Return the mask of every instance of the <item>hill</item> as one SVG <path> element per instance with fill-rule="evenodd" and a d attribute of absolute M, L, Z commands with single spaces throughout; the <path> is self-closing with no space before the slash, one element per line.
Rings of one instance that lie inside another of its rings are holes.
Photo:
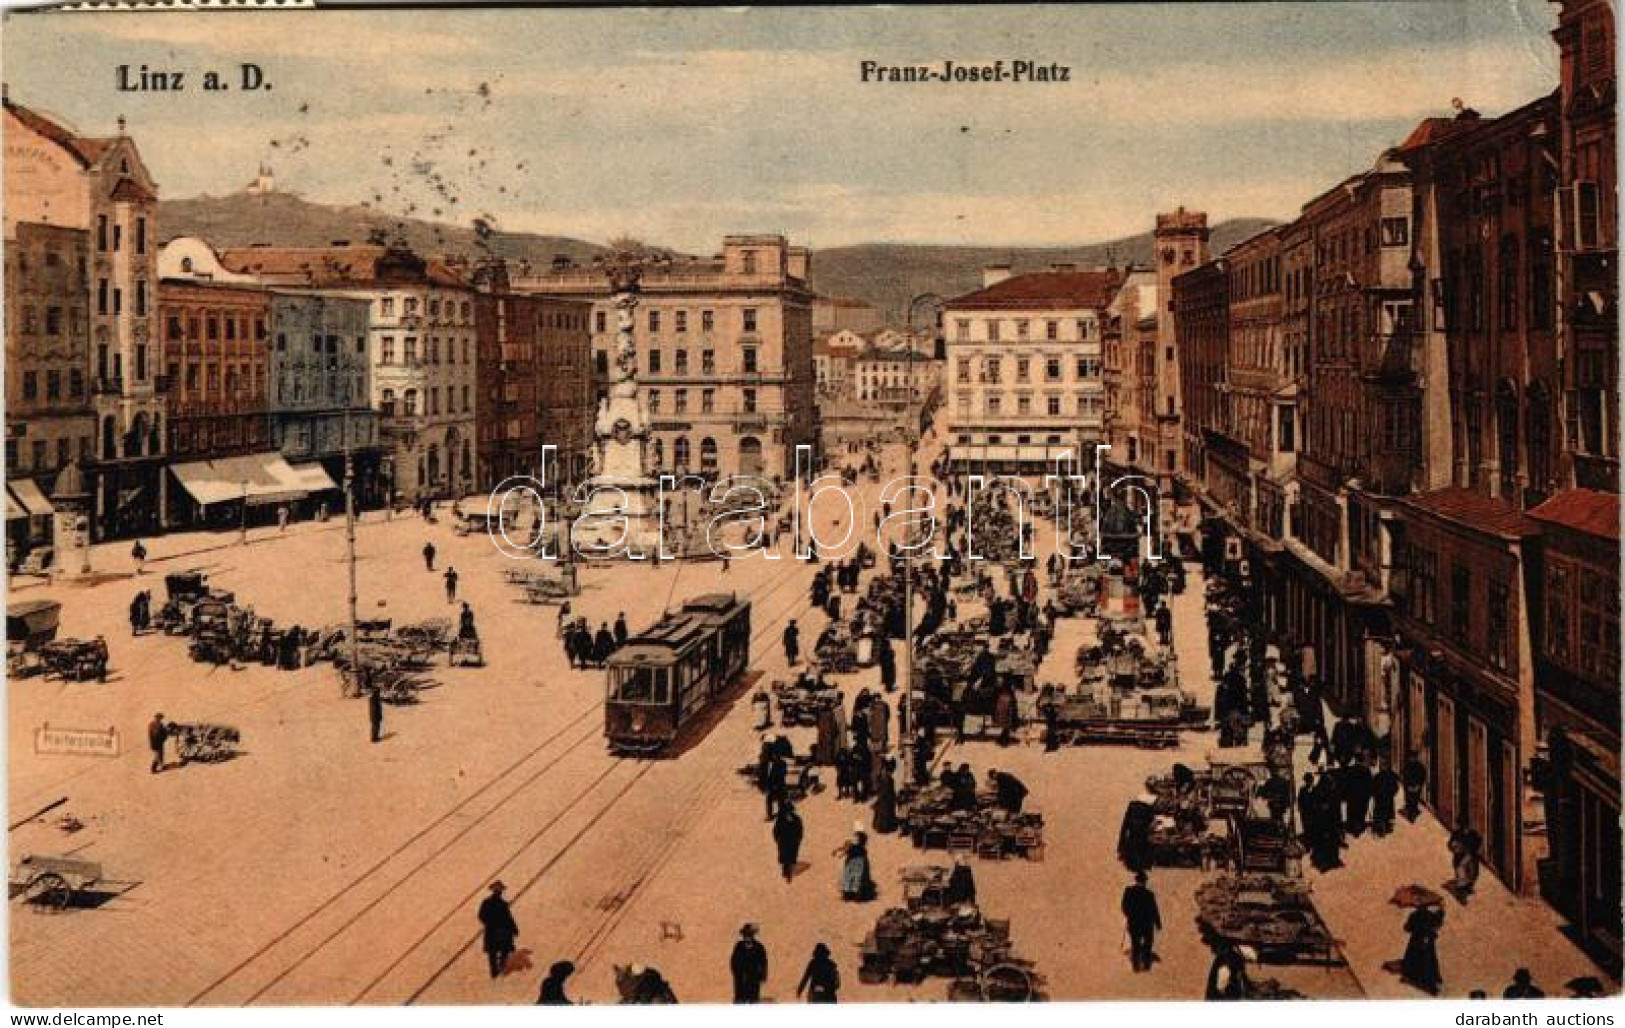
<path fill-rule="evenodd" d="M 1154 257 L 1153 236 L 1150 232 L 1097 244 L 1057 248 L 941 246 L 877 243 L 819 250 L 814 254 L 812 276 L 814 287 L 820 294 L 861 299 L 877 306 L 889 322 L 901 325 L 906 319 L 908 301 L 926 292 L 948 299 L 981 288 L 982 269 L 989 264 L 1009 263 L 1017 274 L 1047 269 L 1051 263 L 1075 263 L 1081 268 L 1105 266 L 1112 257 L 1120 267 L 1127 263 L 1150 266 Z M 1223 221 L 1213 228 L 1210 248 L 1215 255 L 1248 237 L 1277 223 L 1268 219 L 1248 218 Z"/>
<path fill-rule="evenodd" d="M 203 237 L 218 248 L 247 246 L 257 242 L 294 246 L 319 246 L 342 240 L 360 244 L 378 235 L 403 237 L 413 248 L 424 254 L 476 256 L 490 254 L 544 268 L 560 253 L 582 262 L 606 250 L 599 244 L 574 238 L 518 232 L 477 232 L 474 227 L 399 218 L 362 206 L 334 206 L 310 202 L 293 193 L 238 194 L 161 201 L 158 214 L 163 239 L 189 234 Z M 980 247 L 873 243 L 819 250 L 813 255 L 812 285 L 822 294 L 863 300 L 878 307 L 891 324 L 904 324 L 910 299 L 926 292 L 948 299 L 980 287 L 982 268 L 991 263 L 1009 263 L 1017 273 L 1042 270 L 1055 262 L 1071 262 L 1083 267 L 1103 266 L 1109 261 L 1149 265 L 1153 258 L 1153 238 L 1149 231 L 1131 237 L 1072 247 Z M 1275 223 L 1265 219 L 1248 218 L 1223 222 L 1214 227 L 1211 246 L 1214 254 Z"/>

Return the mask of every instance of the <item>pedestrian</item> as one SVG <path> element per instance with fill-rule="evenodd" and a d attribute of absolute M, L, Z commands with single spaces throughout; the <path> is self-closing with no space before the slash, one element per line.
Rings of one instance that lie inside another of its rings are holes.
<path fill-rule="evenodd" d="M 1146 871 L 1140 870 L 1135 873 L 1133 884 L 1125 888 L 1121 902 L 1121 911 L 1125 918 L 1126 930 L 1130 946 L 1131 965 L 1134 972 L 1149 971 L 1155 958 L 1154 951 L 1154 935 L 1162 926 L 1155 896 L 1148 886 Z"/>
<path fill-rule="evenodd" d="M 598 666 L 603 667 L 616 648 L 615 639 L 606 621 L 601 623 L 593 642 L 593 655 L 594 661 Z"/>
<path fill-rule="evenodd" d="M 733 1003 L 738 1004 L 755 1004 L 760 1001 L 761 987 L 768 975 L 769 964 L 767 950 L 757 938 L 757 925 L 747 923 L 740 928 L 740 937 L 733 949 L 730 959 L 730 967 L 733 983 Z"/>
<path fill-rule="evenodd" d="M 432 542 L 425 542 L 422 552 L 425 562 L 426 570 L 432 573 L 435 570 L 434 565 L 436 550 Z"/>
<path fill-rule="evenodd" d="M 1449 844 L 1453 859 L 1453 891 L 1459 901 L 1465 906 L 1473 892 L 1481 869 L 1480 857 L 1481 838 L 1475 830 L 1469 828 L 1453 834 Z"/>
<path fill-rule="evenodd" d="M 1374 778 L 1363 756 L 1357 756 L 1344 768 L 1340 777 L 1345 816 L 1344 825 L 1348 834 L 1355 837 L 1363 835 L 1367 825 L 1368 812 L 1374 789 Z"/>
<path fill-rule="evenodd" d="M 446 599 L 447 604 L 455 602 L 458 577 L 456 570 L 453 566 L 448 566 L 444 576 Z"/>
<path fill-rule="evenodd" d="M 1414 823 L 1420 813 L 1419 804 L 1428 779 L 1428 771 L 1415 752 L 1410 752 L 1399 774 L 1404 794 L 1404 804 L 1403 813 L 1407 820 Z"/>
<path fill-rule="evenodd" d="M 487 955 L 490 977 L 494 979 L 500 976 L 514 951 L 516 938 L 520 933 L 509 906 L 503 895 L 506 886 L 499 880 L 489 885 L 489 894 L 481 904 L 478 911 L 478 919 L 483 931 L 483 946 Z"/>
<path fill-rule="evenodd" d="M 896 764 L 892 758 L 886 758 L 880 762 L 881 772 L 876 775 L 876 783 L 872 826 L 875 832 L 881 834 L 889 834 L 896 831 L 898 825 L 897 814 L 897 798 L 894 773 Z"/>
<path fill-rule="evenodd" d="M 624 611 L 618 613 L 613 630 L 615 644 L 617 648 L 624 645 L 629 640 L 629 631 Z"/>
<path fill-rule="evenodd" d="M 850 902 L 863 902 L 873 899 L 876 892 L 872 877 L 867 849 L 867 835 L 856 824 L 854 834 L 850 840 L 835 849 L 832 855 L 844 857 L 839 884 L 843 901 Z"/>
<path fill-rule="evenodd" d="M 1172 616 L 1168 605 L 1164 603 L 1158 607 L 1155 616 L 1155 623 L 1161 645 L 1165 648 L 1171 646 L 1172 638 Z"/>
<path fill-rule="evenodd" d="M 792 802 L 787 801 L 780 806 L 772 831 L 782 876 L 786 882 L 791 881 L 798 861 L 799 851 L 804 835 L 804 825 Z"/>
<path fill-rule="evenodd" d="M 289 522 L 290 513 L 288 505 L 284 504 L 278 506 L 277 517 L 279 533 L 285 533 L 287 527 Z"/>
<path fill-rule="evenodd" d="M 371 743 L 377 744 L 381 739 L 384 711 L 381 690 L 375 686 L 367 691 L 367 701 Z"/>
<path fill-rule="evenodd" d="M 771 822 L 775 820 L 777 810 L 787 799 L 788 766 L 783 758 L 770 750 L 770 754 L 763 782 L 766 815 L 765 820 Z"/>
<path fill-rule="evenodd" d="M 1545 992 L 1533 983 L 1531 972 L 1526 968 L 1521 967 L 1516 970 L 1512 983 L 1503 992 L 1503 999 L 1545 999 Z"/>
<path fill-rule="evenodd" d="M 1392 831 L 1395 815 L 1395 799 L 1400 789 L 1400 778 L 1391 768 L 1387 757 L 1381 757 L 1379 763 L 1379 769 L 1372 779 L 1372 826 L 1375 833 L 1380 836 L 1385 836 Z"/>
<path fill-rule="evenodd" d="M 155 714 L 148 726 L 148 738 L 153 757 L 150 768 L 150 772 L 155 774 L 163 770 L 165 766 L 165 746 L 172 733 L 171 726 L 164 721 L 164 716 L 161 712 Z"/>
<path fill-rule="evenodd" d="M 147 594 L 139 592 L 132 598 L 129 609 L 129 620 L 132 636 L 139 636 L 143 630 L 143 597 Z"/>
<path fill-rule="evenodd" d="M 946 889 L 945 902 L 950 907 L 966 904 L 975 904 L 977 897 L 977 888 L 973 872 L 968 860 L 963 853 L 955 855 L 953 868 L 950 873 Z"/>
<path fill-rule="evenodd" d="M 1444 919 L 1444 911 L 1436 906 L 1414 909 L 1403 924 L 1408 937 L 1407 947 L 1401 961 L 1401 979 L 1432 995 L 1437 996 L 1443 983 L 1436 949 L 1438 934 Z"/>
<path fill-rule="evenodd" d="M 1000 809 L 1012 814 L 1021 814 L 1024 801 L 1029 791 L 1025 784 L 1011 774 L 991 768 L 986 776 L 996 798 L 996 804 Z M 968 768 L 963 772 L 968 774 Z"/>
<path fill-rule="evenodd" d="M 787 664 L 793 666 L 798 662 L 799 652 L 799 630 L 796 620 L 792 618 L 784 630 L 782 638 Z"/>
<path fill-rule="evenodd" d="M 141 540 L 137 537 L 132 547 L 132 557 L 136 564 L 136 572 L 138 575 L 144 573 L 144 564 L 147 557 L 147 550 Z"/>
<path fill-rule="evenodd" d="M 553 964 L 542 983 L 537 1005 L 574 1005 L 565 992 L 565 981 L 575 972 L 575 965 L 569 961 L 558 961 Z"/>
<path fill-rule="evenodd" d="M 808 1003 L 836 1004 L 840 983 L 838 968 L 831 958 L 829 947 L 820 941 L 814 948 L 812 956 L 796 989 L 796 996 L 806 995 Z"/>

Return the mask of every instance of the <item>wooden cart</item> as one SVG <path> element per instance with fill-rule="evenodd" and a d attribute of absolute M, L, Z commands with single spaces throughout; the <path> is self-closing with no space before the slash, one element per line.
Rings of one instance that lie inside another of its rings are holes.
<path fill-rule="evenodd" d="M 12 869 L 9 880 L 13 897 L 20 896 L 27 902 L 42 910 L 61 911 L 72 905 L 76 897 L 103 879 L 102 866 L 96 862 L 73 857 L 30 854 L 20 858 Z"/>

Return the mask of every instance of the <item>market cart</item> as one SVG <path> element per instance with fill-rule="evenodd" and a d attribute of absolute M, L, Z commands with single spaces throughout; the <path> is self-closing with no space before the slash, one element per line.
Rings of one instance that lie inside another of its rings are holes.
<path fill-rule="evenodd" d="M 241 739 L 239 730 L 233 726 L 204 723 L 191 724 L 171 723 L 171 730 L 177 741 L 178 752 L 182 762 L 216 762 L 230 759 L 237 755 L 237 748 Z"/>
<path fill-rule="evenodd" d="M 21 857 L 13 867 L 9 879 L 12 897 L 21 896 L 24 901 L 42 910 L 61 911 L 72 905 L 76 897 L 104 879 L 100 863 L 73 857 L 29 854 Z"/>
<path fill-rule="evenodd" d="M 61 603 L 53 600 L 27 600 L 8 604 L 6 637 L 8 650 L 8 674 L 15 678 L 42 673 L 45 667 L 41 653 L 42 648 L 55 640 L 60 621 Z"/>

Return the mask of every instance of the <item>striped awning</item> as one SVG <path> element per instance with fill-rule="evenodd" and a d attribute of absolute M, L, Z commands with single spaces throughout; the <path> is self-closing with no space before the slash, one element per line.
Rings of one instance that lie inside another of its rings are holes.
<path fill-rule="evenodd" d="M 247 502 L 250 506 L 301 499 L 311 491 L 307 481 L 277 453 L 268 452 L 208 461 L 180 463 L 170 466 L 173 475 L 200 506 L 208 506 L 225 502 Z M 322 477 L 331 489 L 331 481 L 323 472 Z"/>
<path fill-rule="evenodd" d="M 7 520 L 25 516 L 46 517 L 54 515 L 55 509 L 34 480 L 25 478 L 11 480 L 7 482 L 8 497 Z"/>

